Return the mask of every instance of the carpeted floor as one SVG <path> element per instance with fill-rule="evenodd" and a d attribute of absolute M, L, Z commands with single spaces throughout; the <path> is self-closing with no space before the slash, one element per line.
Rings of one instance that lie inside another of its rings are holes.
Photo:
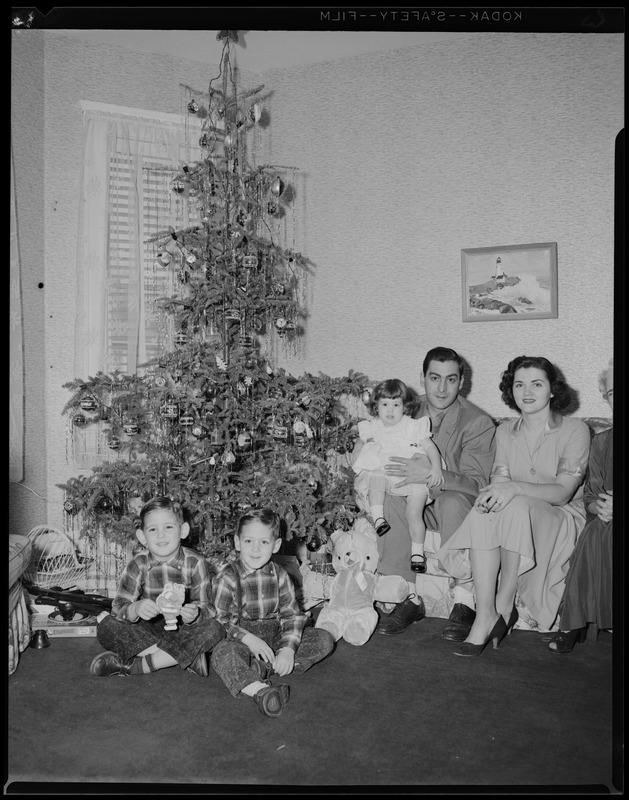
<path fill-rule="evenodd" d="M 445 620 L 424 619 L 397 637 L 375 634 L 365 646 L 355 647 L 341 641 L 332 655 L 303 676 L 290 675 L 291 701 L 280 718 L 270 719 L 259 713 L 250 699 L 233 699 L 213 672 L 207 680 L 174 668 L 143 677 L 93 678 L 89 673 L 90 660 L 102 649 L 95 638 L 53 639 L 49 648 L 25 650 L 17 670 L 8 680 L 8 743 L 5 793 L 199 793 L 209 786 L 212 792 L 264 793 L 273 785 L 278 793 L 319 793 L 317 787 L 342 787 L 340 793 L 379 791 L 388 786 L 387 794 L 435 791 L 462 793 L 482 786 L 485 794 L 511 787 L 523 794 L 543 786 L 550 793 L 619 792 L 619 742 L 613 731 L 612 634 L 601 632 L 598 641 L 576 646 L 572 655 L 549 654 L 540 634 L 516 631 L 496 650 L 487 648 L 479 658 L 458 658 L 440 635 Z"/>

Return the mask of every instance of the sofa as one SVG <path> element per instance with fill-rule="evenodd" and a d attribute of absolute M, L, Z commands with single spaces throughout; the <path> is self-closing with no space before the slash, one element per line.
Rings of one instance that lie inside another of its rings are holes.
<path fill-rule="evenodd" d="M 9 674 L 14 673 L 18 666 L 20 655 L 29 644 L 31 636 L 31 630 L 28 606 L 25 591 L 23 587 L 22 578 L 29 565 L 32 549 L 32 540 L 26 536 L 15 534 L 9 534 L 9 601 L 8 605 L 9 619 Z"/>

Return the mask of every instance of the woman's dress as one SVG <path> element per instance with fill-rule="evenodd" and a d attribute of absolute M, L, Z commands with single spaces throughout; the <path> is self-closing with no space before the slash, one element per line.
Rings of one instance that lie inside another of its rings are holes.
<path fill-rule="evenodd" d="M 564 595 L 560 610 L 560 626 L 562 630 L 580 629 L 589 623 L 595 623 L 599 629 L 612 628 L 612 565 L 613 521 L 604 522 L 594 514 L 587 513 L 586 523 L 571 557 L 568 574 L 566 578 Z M 585 507 L 598 499 L 599 493 L 608 492 L 613 488 L 613 430 L 609 429 L 598 434 L 593 439 L 584 489 L 584 501 Z"/>
<path fill-rule="evenodd" d="M 437 557 L 447 571 L 456 578 L 467 580 L 472 578 L 468 548 L 493 549 L 500 547 L 520 553 L 517 591 L 523 627 L 545 632 L 555 629 L 559 606 L 564 591 L 565 579 L 577 538 L 586 522 L 580 487 L 569 502 L 562 506 L 551 505 L 545 501 L 518 494 L 500 512 L 482 513 L 473 508 L 457 531 L 439 550 Z M 547 426 L 530 453 L 522 428 L 522 417 L 500 423 L 496 433 L 496 455 L 491 475 L 538 484 L 554 483 L 558 474 L 567 473 L 582 480 L 586 471 L 591 437 L 588 426 L 580 420 L 551 413 Z"/>

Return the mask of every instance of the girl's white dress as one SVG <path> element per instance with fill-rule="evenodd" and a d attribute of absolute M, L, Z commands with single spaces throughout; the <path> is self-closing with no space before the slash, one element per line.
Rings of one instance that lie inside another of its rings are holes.
<path fill-rule="evenodd" d="M 386 476 L 383 469 L 391 456 L 410 458 L 419 453 L 426 455 L 424 448 L 418 443 L 432 437 L 430 418 L 427 415 L 416 420 L 404 414 L 399 423 L 393 426 L 385 426 L 379 418 L 358 422 L 358 436 L 364 444 L 353 465 L 354 471 L 359 474 L 366 472 L 381 479 L 386 478 L 386 493 L 405 496 L 413 494 L 427 494 L 428 490 L 426 484 L 414 484 L 396 489 L 395 484 L 400 482 L 401 478 Z"/>

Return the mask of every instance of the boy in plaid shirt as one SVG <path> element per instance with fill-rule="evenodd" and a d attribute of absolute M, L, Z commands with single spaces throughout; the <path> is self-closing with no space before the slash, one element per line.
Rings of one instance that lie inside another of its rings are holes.
<path fill-rule="evenodd" d="M 194 550 L 182 546 L 181 542 L 189 534 L 189 524 L 185 522 L 180 504 L 167 497 L 158 497 L 146 503 L 140 512 L 141 527 L 136 532 L 137 539 L 148 549 L 137 554 L 126 567 L 121 577 L 110 615 L 104 617 L 98 624 L 97 634 L 98 642 L 109 650 L 94 657 L 89 672 L 97 676 L 145 674 L 178 664 L 181 668 L 204 677 L 209 674 L 207 654 L 225 635 L 224 628 L 215 620 L 216 613 L 212 603 L 210 577 L 205 559 Z M 165 619 L 156 600 L 168 582 L 186 586 L 186 598 L 180 612 L 182 623 L 174 630 L 165 630 Z"/>
<path fill-rule="evenodd" d="M 211 664 L 233 696 L 245 695 L 253 698 L 261 713 L 273 717 L 278 717 L 289 699 L 289 686 L 281 683 L 273 685 L 267 679 L 274 673 L 283 677 L 294 671 L 300 674 L 331 653 L 334 647 L 334 639 L 328 631 L 305 626 L 307 618 L 299 608 L 291 579 L 283 567 L 270 560 L 281 547 L 280 518 L 271 508 L 250 509 L 240 517 L 234 539 L 238 558 L 222 568 L 214 583 L 214 602 L 218 619 L 227 631 L 226 639 L 218 643 L 212 652 Z"/>

